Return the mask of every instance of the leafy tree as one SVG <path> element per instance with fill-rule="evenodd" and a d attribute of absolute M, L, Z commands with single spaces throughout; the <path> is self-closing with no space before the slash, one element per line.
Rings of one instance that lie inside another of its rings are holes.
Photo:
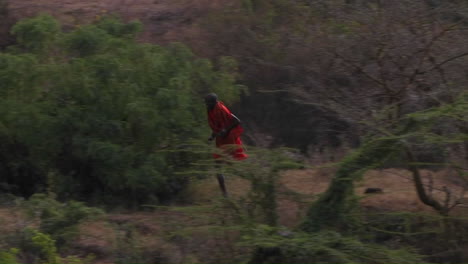
<path fill-rule="evenodd" d="M 34 18 L 24 20 L 19 22 L 13 26 L 11 31 L 16 37 L 19 47 L 23 48 L 25 51 L 34 52 L 38 52 L 43 51 L 52 45 L 60 31 L 60 26 L 59 22 L 49 15 L 41 15 Z"/>
<path fill-rule="evenodd" d="M 125 24 L 113 17 L 106 17 L 93 24 L 79 27 L 69 32 L 61 32 L 57 21 L 49 16 L 42 15 L 19 22 L 12 30 L 18 38 L 18 45 L 10 48 L 8 53 L 0 53 L 0 68 L 1 90 L 0 107 L 4 114 L 0 117 L 1 159 L 0 169 L 5 176 L 2 181 L 8 190 L 28 196 L 35 192 L 49 189 L 57 194 L 59 198 L 74 198 L 132 205 L 145 201 L 167 199 L 183 187 L 186 180 L 175 173 L 185 169 L 202 156 L 172 151 L 183 146 L 185 141 L 205 138 L 208 131 L 205 120 L 206 116 L 201 98 L 207 91 L 216 91 L 229 102 L 235 101 L 241 90 L 234 82 L 234 62 L 226 58 L 214 66 L 209 60 L 196 58 L 189 49 L 180 44 L 173 44 L 166 47 L 136 43 L 134 38 L 141 26 L 136 22 Z"/>

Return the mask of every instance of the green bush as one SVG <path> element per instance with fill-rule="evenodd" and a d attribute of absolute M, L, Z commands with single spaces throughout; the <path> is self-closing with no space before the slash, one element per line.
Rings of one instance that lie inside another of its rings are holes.
<path fill-rule="evenodd" d="M 50 235 L 29 227 L 20 232 L 21 240 L 18 249 L 12 249 L 4 255 L 6 262 L 2 262 L 2 253 L 0 253 L 0 263 L 4 264 L 25 263 L 29 263 L 34 264 L 38 263 L 55 264 L 63 264 L 67 263 L 72 264 L 90 264 L 93 258 L 91 255 L 84 258 L 80 258 L 72 255 L 63 257 L 60 255 L 56 245 L 56 241 Z M 21 262 L 10 262 L 16 259 L 21 259 Z"/>
<path fill-rule="evenodd" d="M 63 245 L 68 241 L 70 241 L 78 235 L 78 225 L 86 220 L 94 219 L 104 214 L 100 209 L 89 207 L 80 202 L 74 201 L 69 201 L 65 203 L 61 203 L 43 194 L 34 194 L 29 200 L 21 202 L 21 206 L 30 217 L 40 219 L 40 224 L 39 228 L 41 232 L 51 236 L 54 240 L 58 241 L 58 244 Z"/>
<path fill-rule="evenodd" d="M 376 244 L 364 243 L 355 238 L 347 237 L 332 231 L 323 231 L 313 234 L 303 233 L 277 229 L 266 226 L 258 226 L 249 235 L 245 235 L 243 244 L 247 246 L 253 246 L 257 247 L 257 251 L 253 256 L 249 263 L 255 264 L 266 263 L 373 263 L 423 263 L 422 257 L 417 254 L 410 249 L 390 249 Z"/>
<path fill-rule="evenodd" d="M 32 52 L 41 52 L 52 45 L 55 40 L 60 32 L 60 26 L 59 22 L 49 15 L 41 15 L 34 18 L 28 19 L 23 20 L 14 25 L 11 31 L 16 36 L 19 46 L 27 51 Z"/>
<path fill-rule="evenodd" d="M 19 250 L 15 248 L 12 248 L 8 250 L 4 250 L 0 251 L 0 264 L 19 264 L 18 260 L 17 259 L 17 255 L 19 251 Z"/>
<path fill-rule="evenodd" d="M 56 246 L 55 248 L 55 242 L 49 235 L 45 234 L 33 229 L 31 229 L 32 237 L 31 235 L 31 240 L 33 248 L 37 251 L 40 258 L 44 260 L 46 263 L 53 264 L 57 263 L 58 258 Z"/>
<path fill-rule="evenodd" d="M 27 196 L 37 192 L 52 191 L 61 199 L 72 198 L 116 205 L 135 205 L 144 201 L 156 202 L 162 199 L 169 199 L 184 186 L 186 179 L 176 174 L 190 166 L 192 162 L 204 157 L 199 155 L 174 151 L 183 147 L 188 140 L 205 140 L 209 133 L 202 96 L 209 91 L 216 91 L 229 102 L 236 100 L 241 90 L 234 82 L 235 63 L 226 57 L 215 66 L 209 61 L 195 57 L 189 49 L 180 44 L 173 44 L 166 47 L 136 43 L 135 37 L 141 26 L 138 22 L 126 24 L 115 18 L 104 18 L 91 25 L 81 26 L 70 32 L 62 32 L 57 21 L 52 17 L 43 15 L 21 21 L 11 30 L 18 38 L 18 45 L 10 48 L 8 53 L 0 53 L 0 136 L 0 160 L 0 171 L 5 177 L 0 181 L 6 186 L 10 186 L 14 193 Z"/>

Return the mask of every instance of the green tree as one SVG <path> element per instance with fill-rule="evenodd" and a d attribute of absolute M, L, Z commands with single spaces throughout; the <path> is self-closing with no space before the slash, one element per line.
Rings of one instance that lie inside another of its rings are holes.
<path fill-rule="evenodd" d="M 0 104 L 3 114 L 0 118 L 1 160 L 0 170 L 7 177 L 2 178 L 4 185 L 13 192 L 28 196 L 35 192 L 49 190 L 56 193 L 59 198 L 76 198 L 116 204 L 122 202 L 135 205 L 141 202 L 169 198 L 184 186 L 186 179 L 175 173 L 189 167 L 191 162 L 204 157 L 172 150 L 183 148 L 185 141 L 205 139 L 208 132 L 204 107 L 201 98 L 207 91 L 216 91 L 230 102 L 236 100 L 242 89 L 234 84 L 235 65 L 230 59 L 221 60 L 215 67 L 209 60 L 196 58 L 189 49 L 181 44 L 173 44 L 166 47 L 136 43 L 135 37 L 141 26 L 136 22 L 126 24 L 113 17 L 101 19 L 94 24 L 80 27 L 70 32 L 61 32 L 57 21 L 49 16 L 40 16 L 21 21 L 13 28 L 13 32 L 18 38 L 18 45 L 9 49 L 8 53 L 0 53 L 0 66 L 1 92 Z"/>
<path fill-rule="evenodd" d="M 36 53 L 44 51 L 51 46 L 58 36 L 60 32 L 60 26 L 59 22 L 49 15 L 41 15 L 36 17 L 24 20 L 19 22 L 13 26 L 11 32 L 15 35 L 20 48 L 21 48 L 28 52 L 36 52 Z"/>

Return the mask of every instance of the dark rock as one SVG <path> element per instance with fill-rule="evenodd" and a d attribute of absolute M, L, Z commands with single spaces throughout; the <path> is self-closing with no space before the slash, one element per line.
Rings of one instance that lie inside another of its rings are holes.
<path fill-rule="evenodd" d="M 366 188 L 364 192 L 366 194 L 379 193 L 383 193 L 383 190 L 380 188 Z"/>

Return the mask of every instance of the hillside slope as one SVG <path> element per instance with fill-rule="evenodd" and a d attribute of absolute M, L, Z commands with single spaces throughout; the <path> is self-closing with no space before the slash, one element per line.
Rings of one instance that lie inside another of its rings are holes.
<path fill-rule="evenodd" d="M 47 13 L 55 16 L 62 22 L 65 27 L 70 27 L 91 22 L 98 16 L 105 14 L 117 14 L 127 21 L 138 19 L 145 25 L 144 31 L 140 37 L 143 41 L 160 43 L 164 43 L 183 40 L 192 37 L 195 30 L 196 32 L 196 21 L 211 10 L 225 6 L 234 1 L 230 0 L 78 0 L 9 0 L 9 17 L 16 21 L 22 18 L 29 17 L 42 13 Z"/>

